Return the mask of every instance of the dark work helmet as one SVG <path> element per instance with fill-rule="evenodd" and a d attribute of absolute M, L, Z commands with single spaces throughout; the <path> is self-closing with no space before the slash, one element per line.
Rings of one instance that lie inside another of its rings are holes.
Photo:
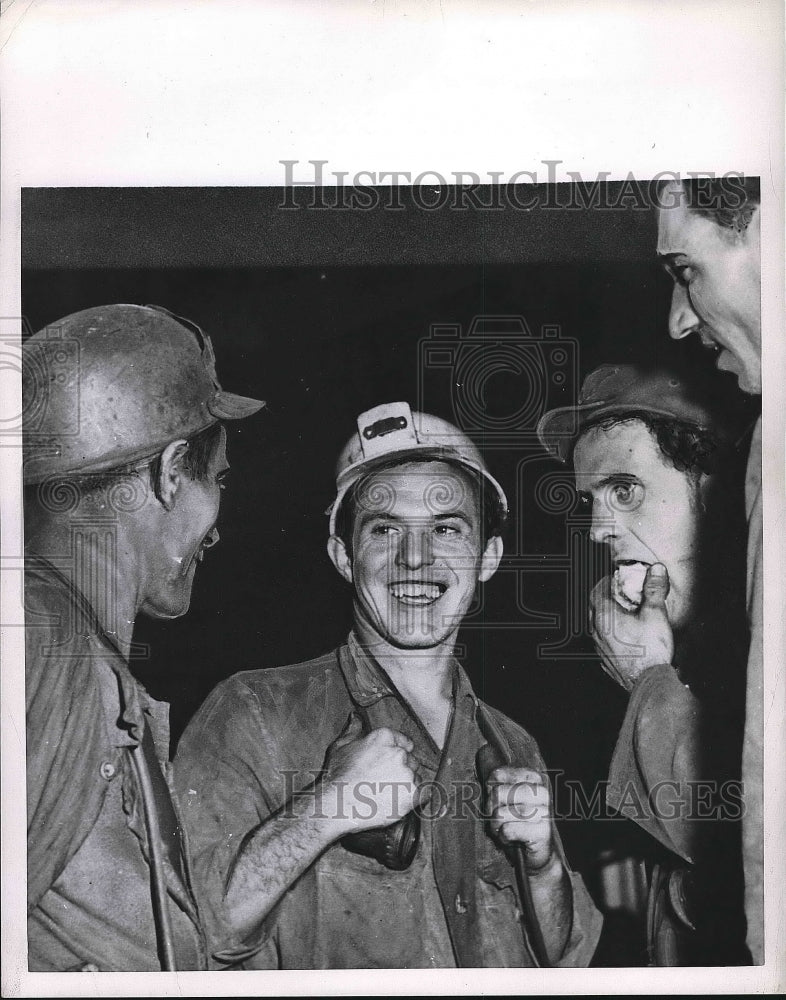
<path fill-rule="evenodd" d="M 170 441 L 187 438 L 217 422 L 248 417 L 263 407 L 264 402 L 224 391 L 218 383 L 211 339 L 195 325 L 157 306 L 115 304 L 86 309 L 62 318 L 30 337 L 23 346 L 23 396 L 24 482 L 33 485 L 55 476 L 99 473 L 136 463 L 159 453 Z"/>

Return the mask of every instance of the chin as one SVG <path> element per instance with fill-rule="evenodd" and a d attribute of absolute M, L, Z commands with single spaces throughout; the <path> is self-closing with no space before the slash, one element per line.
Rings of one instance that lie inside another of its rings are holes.
<path fill-rule="evenodd" d="M 179 601 L 155 602 L 149 602 L 143 605 L 141 609 L 141 613 L 150 618 L 158 620 L 172 620 L 184 616 L 189 611 L 191 597 L 190 592 L 187 596 Z"/>
<path fill-rule="evenodd" d="M 437 636 L 431 634 L 422 636 L 414 635 L 410 635 L 401 637 L 393 636 L 389 637 L 389 642 L 394 646 L 401 649 L 427 649 L 436 648 L 444 641 L 444 637 Z"/>
<path fill-rule="evenodd" d="M 760 395 L 762 390 L 760 377 L 752 378 L 745 371 L 737 376 L 740 390 L 749 395 Z"/>
<path fill-rule="evenodd" d="M 436 633 L 433 628 L 412 628 L 386 627 L 384 623 L 379 623 L 372 629 L 383 641 L 399 649 L 427 649 L 438 645 L 443 641 L 444 637 Z"/>

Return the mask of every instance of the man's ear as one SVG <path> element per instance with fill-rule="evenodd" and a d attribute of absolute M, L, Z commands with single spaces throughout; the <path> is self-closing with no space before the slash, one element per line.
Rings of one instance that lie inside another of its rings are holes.
<path fill-rule="evenodd" d="M 187 442 L 183 439 L 169 443 L 160 455 L 159 470 L 155 485 L 156 496 L 166 510 L 171 510 L 185 475 L 183 467 L 183 459 L 187 450 Z"/>
<path fill-rule="evenodd" d="M 493 576 L 499 565 L 504 549 L 502 538 L 498 535 L 494 535 L 488 541 L 482 557 L 480 572 L 478 578 L 480 582 L 486 582 Z"/>
<path fill-rule="evenodd" d="M 350 555 L 343 540 L 336 535 L 332 535 L 328 540 L 327 545 L 328 554 L 334 566 L 345 581 L 349 583 L 353 582 L 352 560 Z"/>

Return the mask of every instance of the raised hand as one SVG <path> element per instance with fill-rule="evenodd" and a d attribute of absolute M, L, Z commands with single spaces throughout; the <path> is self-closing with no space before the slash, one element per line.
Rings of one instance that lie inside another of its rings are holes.
<path fill-rule="evenodd" d="M 638 678 L 650 667 L 672 662 L 674 648 L 673 635 L 666 608 L 666 600 L 669 590 L 668 573 L 665 566 L 655 563 L 648 569 L 644 584 L 642 604 L 637 611 L 627 611 L 620 607 L 611 595 L 610 578 L 605 576 L 595 587 L 590 597 L 590 630 L 605 671 L 626 690 L 630 692 Z"/>
<path fill-rule="evenodd" d="M 372 829 L 393 823 L 418 805 L 418 787 L 426 777 L 418 761 L 413 755 L 413 741 L 403 733 L 386 727 L 375 729 L 364 736 L 361 719 L 352 713 L 344 730 L 328 749 L 321 784 L 323 795 L 338 804 L 340 815 L 348 821 L 348 830 Z"/>
<path fill-rule="evenodd" d="M 492 834 L 502 845 L 521 844 L 525 850 L 525 863 L 528 871 L 533 872 L 543 869 L 553 857 L 553 833 L 551 814 L 550 792 L 543 775 L 533 770 L 511 766 L 503 766 L 492 771 L 486 783 L 487 803 Z"/>

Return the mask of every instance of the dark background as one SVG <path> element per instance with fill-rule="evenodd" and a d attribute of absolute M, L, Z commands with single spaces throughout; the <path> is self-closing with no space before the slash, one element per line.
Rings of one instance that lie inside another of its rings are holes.
<path fill-rule="evenodd" d="M 456 369 L 423 366 L 421 358 L 433 324 L 459 324 L 465 335 L 475 317 L 519 315 L 527 322 L 535 358 L 543 327 L 557 327 L 575 367 L 560 386 L 549 380 L 544 405 L 572 403 L 581 378 L 602 361 L 665 361 L 678 355 L 704 367 L 710 362 L 690 343 L 673 344 L 665 333 L 671 285 L 655 263 L 655 211 L 632 205 L 582 210 L 556 206 L 543 187 L 539 207 L 425 211 L 403 194 L 405 208 L 367 211 L 318 208 L 282 210 L 280 189 L 29 189 L 23 196 L 23 312 L 33 331 L 78 309 L 110 302 L 157 303 L 200 324 L 213 338 L 220 382 L 226 389 L 268 400 L 267 410 L 228 429 L 231 473 L 220 516 L 221 539 L 197 572 L 190 614 L 176 622 L 139 621 L 135 640 L 149 648 L 131 666 L 153 695 L 172 702 L 173 741 L 213 685 L 235 671 L 291 663 L 320 654 L 340 643 L 350 627 L 351 596 L 324 552 L 334 461 L 363 409 L 398 398 L 465 425 L 468 406 L 486 407 L 488 426 L 472 427 L 481 447 L 504 417 L 517 413 L 538 388 L 526 369 L 487 373 L 480 403 L 470 376 L 457 386 Z M 509 556 L 461 634 L 462 659 L 480 696 L 522 724 L 535 736 L 549 765 L 591 788 L 605 777 L 627 698 L 594 660 L 577 601 L 603 568 L 598 556 L 569 574 L 565 556 L 583 523 L 568 498 L 547 513 L 536 497 L 537 482 L 562 468 L 540 453 L 531 433 L 544 406 L 537 405 L 518 422 L 507 444 L 492 439 L 486 458 L 508 493 L 515 519 L 505 545 Z M 592 883 L 602 851 L 631 851 L 644 840 L 626 820 L 564 821 L 559 824 L 571 861 Z M 633 965 L 636 957 L 621 937 L 602 962 Z"/>

